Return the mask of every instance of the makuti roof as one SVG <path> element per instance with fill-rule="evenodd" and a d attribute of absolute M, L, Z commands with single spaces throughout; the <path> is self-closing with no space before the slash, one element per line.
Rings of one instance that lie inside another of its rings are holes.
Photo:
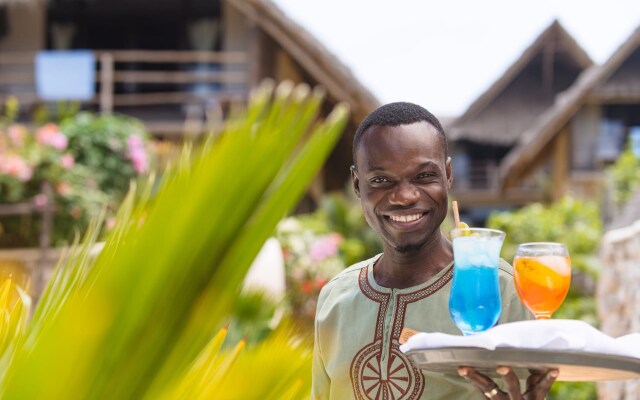
<path fill-rule="evenodd" d="M 529 168 L 546 146 L 570 120 L 586 101 L 591 93 L 603 85 L 640 46 L 640 26 L 632 34 L 612 55 L 605 63 L 599 66 L 594 66 L 583 72 L 571 88 L 557 97 L 554 105 L 541 115 L 519 138 L 514 148 L 503 160 L 500 165 L 500 171 L 501 181 L 504 186 L 519 176 L 523 175 Z"/>
<path fill-rule="evenodd" d="M 526 128 L 531 125 L 542 112 L 553 105 L 555 95 L 571 86 L 579 74 L 593 64 L 590 58 L 559 22 L 553 21 L 507 70 L 504 74 L 485 91 L 449 128 L 448 135 L 451 141 L 466 140 L 482 143 L 510 146 L 517 142 L 519 137 Z"/>
<path fill-rule="evenodd" d="M 357 123 L 381 104 L 366 87 L 362 85 L 351 71 L 321 43 L 301 26 L 285 15 L 276 4 L 268 0 L 224 0 L 234 6 L 250 20 L 255 23 L 277 43 L 308 73 L 321 85 L 325 87 L 330 95 L 338 101 L 344 101 L 350 104 L 352 116 Z"/>

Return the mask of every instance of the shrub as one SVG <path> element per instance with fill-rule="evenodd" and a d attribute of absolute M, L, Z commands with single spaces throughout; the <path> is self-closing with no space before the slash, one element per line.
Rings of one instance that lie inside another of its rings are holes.
<path fill-rule="evenodd" d="M 129 187 L 130 181 L 149 170 L 151 161 L 148 136 L 140 122 L 131 118 L 114 115 L 97 116 L 90 113 L 81 113 L 65 119 L 61 124 L 49 123 L 33 128 L 12 122 L 11 115 L 15 106 L 10 104 L 0 129 L 0 203 L 7 204 L 25 203 L 32 204 L 41 209 L 51 203 L 55 213 L 53 225 L 52 244 L 60 244 L 70 241 L 77 232 L 85 229 L 90 218 L 95 215 L 104 207 L 110 212 L 114 211 Z M 0 238 L 0 247 L 29 247 L 37 244 L 41 228 L 40 217 L 27 216 L 5 216 L 0 219 L 3 234 Z M 51 188 L 51 194 L 47 196 L 47 188 Z"/>

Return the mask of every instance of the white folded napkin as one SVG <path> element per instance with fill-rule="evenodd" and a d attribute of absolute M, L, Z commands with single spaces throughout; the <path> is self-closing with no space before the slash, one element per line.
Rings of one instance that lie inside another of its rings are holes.
<path fill-rule="evenodd" d="M 640 333 L 635 333 L 623 336 L 616 339 L 605 334 L 583 321 L 553 319 L 551 320 L 537 320 L 516 322 L 499 325 L 482 333 L 471 336 L 459 336 L 440 333 L 418 333 L 409 338 L 405 344 L 400 346 L 401 351 L 406 352 L 413 350 L 448 347 L 478 347 L 492 350 L 496 348 L 506 347 L 511 348 L 542 349 L 588 352 L 626 356 L 640 358 Z"/>

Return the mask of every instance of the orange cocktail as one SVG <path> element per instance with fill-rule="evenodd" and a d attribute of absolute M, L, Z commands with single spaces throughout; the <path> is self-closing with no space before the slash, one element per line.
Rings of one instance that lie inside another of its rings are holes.
<path fill-rule="evenodd" d="M 528 243 L 519 245 L 514 260 L 514 277 L 516 290 L 520 298 L 527 308 L 535 315 L 536 319 L 548 319 L 557 310 L 564 300 L 569 290 L 571 278 L 571 264 L 568 252 L 565 246 L 559 243 Z"/>

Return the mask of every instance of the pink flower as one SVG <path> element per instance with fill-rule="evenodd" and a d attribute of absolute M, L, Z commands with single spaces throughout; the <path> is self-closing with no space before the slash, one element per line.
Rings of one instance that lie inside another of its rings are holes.
<path fill-rule="evenodd" d="M 338 248 L 343 239 L 341 235 L 337 233 L 331 233 L 321 237 L 311 245 L 310 252 L 310 256 L 313 261 L 321 261 L 327 258 L 336 256 L 338 252 Z"/>
<path fill-rule="evenodd" d="M 106 226 L 107 230 L 112 230 L 116 225 L 116 219 L 115 217 L 111 217 L 106 220 Z"/>
<path fill-rule="evenodd" d="M 142 151 L 136 151 L 131 154 L 131 158 L 133 165 L 135 171 L 139 174 L 146 172 L 149 168 L 149 164 L 147 155 L 145 151 L 141 150 Z"/>
<path fill-rule="evenodd" d="M 62 167 L 67 170 L 69 170 L 73 168 L 75 164 L 75 160 L 71 154 L 64 154 L 61 158 L 60 162 L 61 162 Z"/>
<path fill-rule="evenodd" d="M 11 125 L 8 129 L 7 133 L 11 141 L 14 146 L 20 147 L 24 144 L 24 140 L 26 136 L 26 132 L 25 128 L 21 125 Z"/>
<path fill-rule="evenodd" d="M 33 175 L 33 168 L 28 164 L 26 160 L 19 156 L 14 154 L 11 154 L 3 158 L 0 167 L 0 172 L 13 176 L 24 182 L 30 180 Z"/>
<path fill-rule="evenodd" d="M 142 139 L 139 135 L 132 135 L 127 139 L 127 143 L 130 149 L 131 148 L 143 148 L 144 146 L 144 142 Z"/>
<path fill-rule="evenodd" d="M 328 241 L 332 243 L 336 246 L 338 246 L 342 243 L 344 239 L 342 235 L 338 233 L 334 232 L 326 235 L 325 238 Z"/>
<path fill-rule="evenodd" d="M 132 162 L 134 170 L 139 174 L 146 172 L 149 168 L 149 161 L 147 153 L 144 147 L 144 142 L 140 136 L 136 135 L 131 135 L 127 140 L 127 156 Z"/>
<path fill-rule="evenodd" d="M 39 194 L 34 197 L 34 202 L 36 206 L 41 208 L 48 204 L 48 200 L 45 194 Z"/>
<path fill-rule="evenodd" d="M 36 134 L 36 138 L 39 143 L 49 145 L 53 147 L 58 150 L 63 150 L 67 148 L 68 142 L 67 138 L 59 129 L 56 124 L 50 123 L 39 128 Z"/>

